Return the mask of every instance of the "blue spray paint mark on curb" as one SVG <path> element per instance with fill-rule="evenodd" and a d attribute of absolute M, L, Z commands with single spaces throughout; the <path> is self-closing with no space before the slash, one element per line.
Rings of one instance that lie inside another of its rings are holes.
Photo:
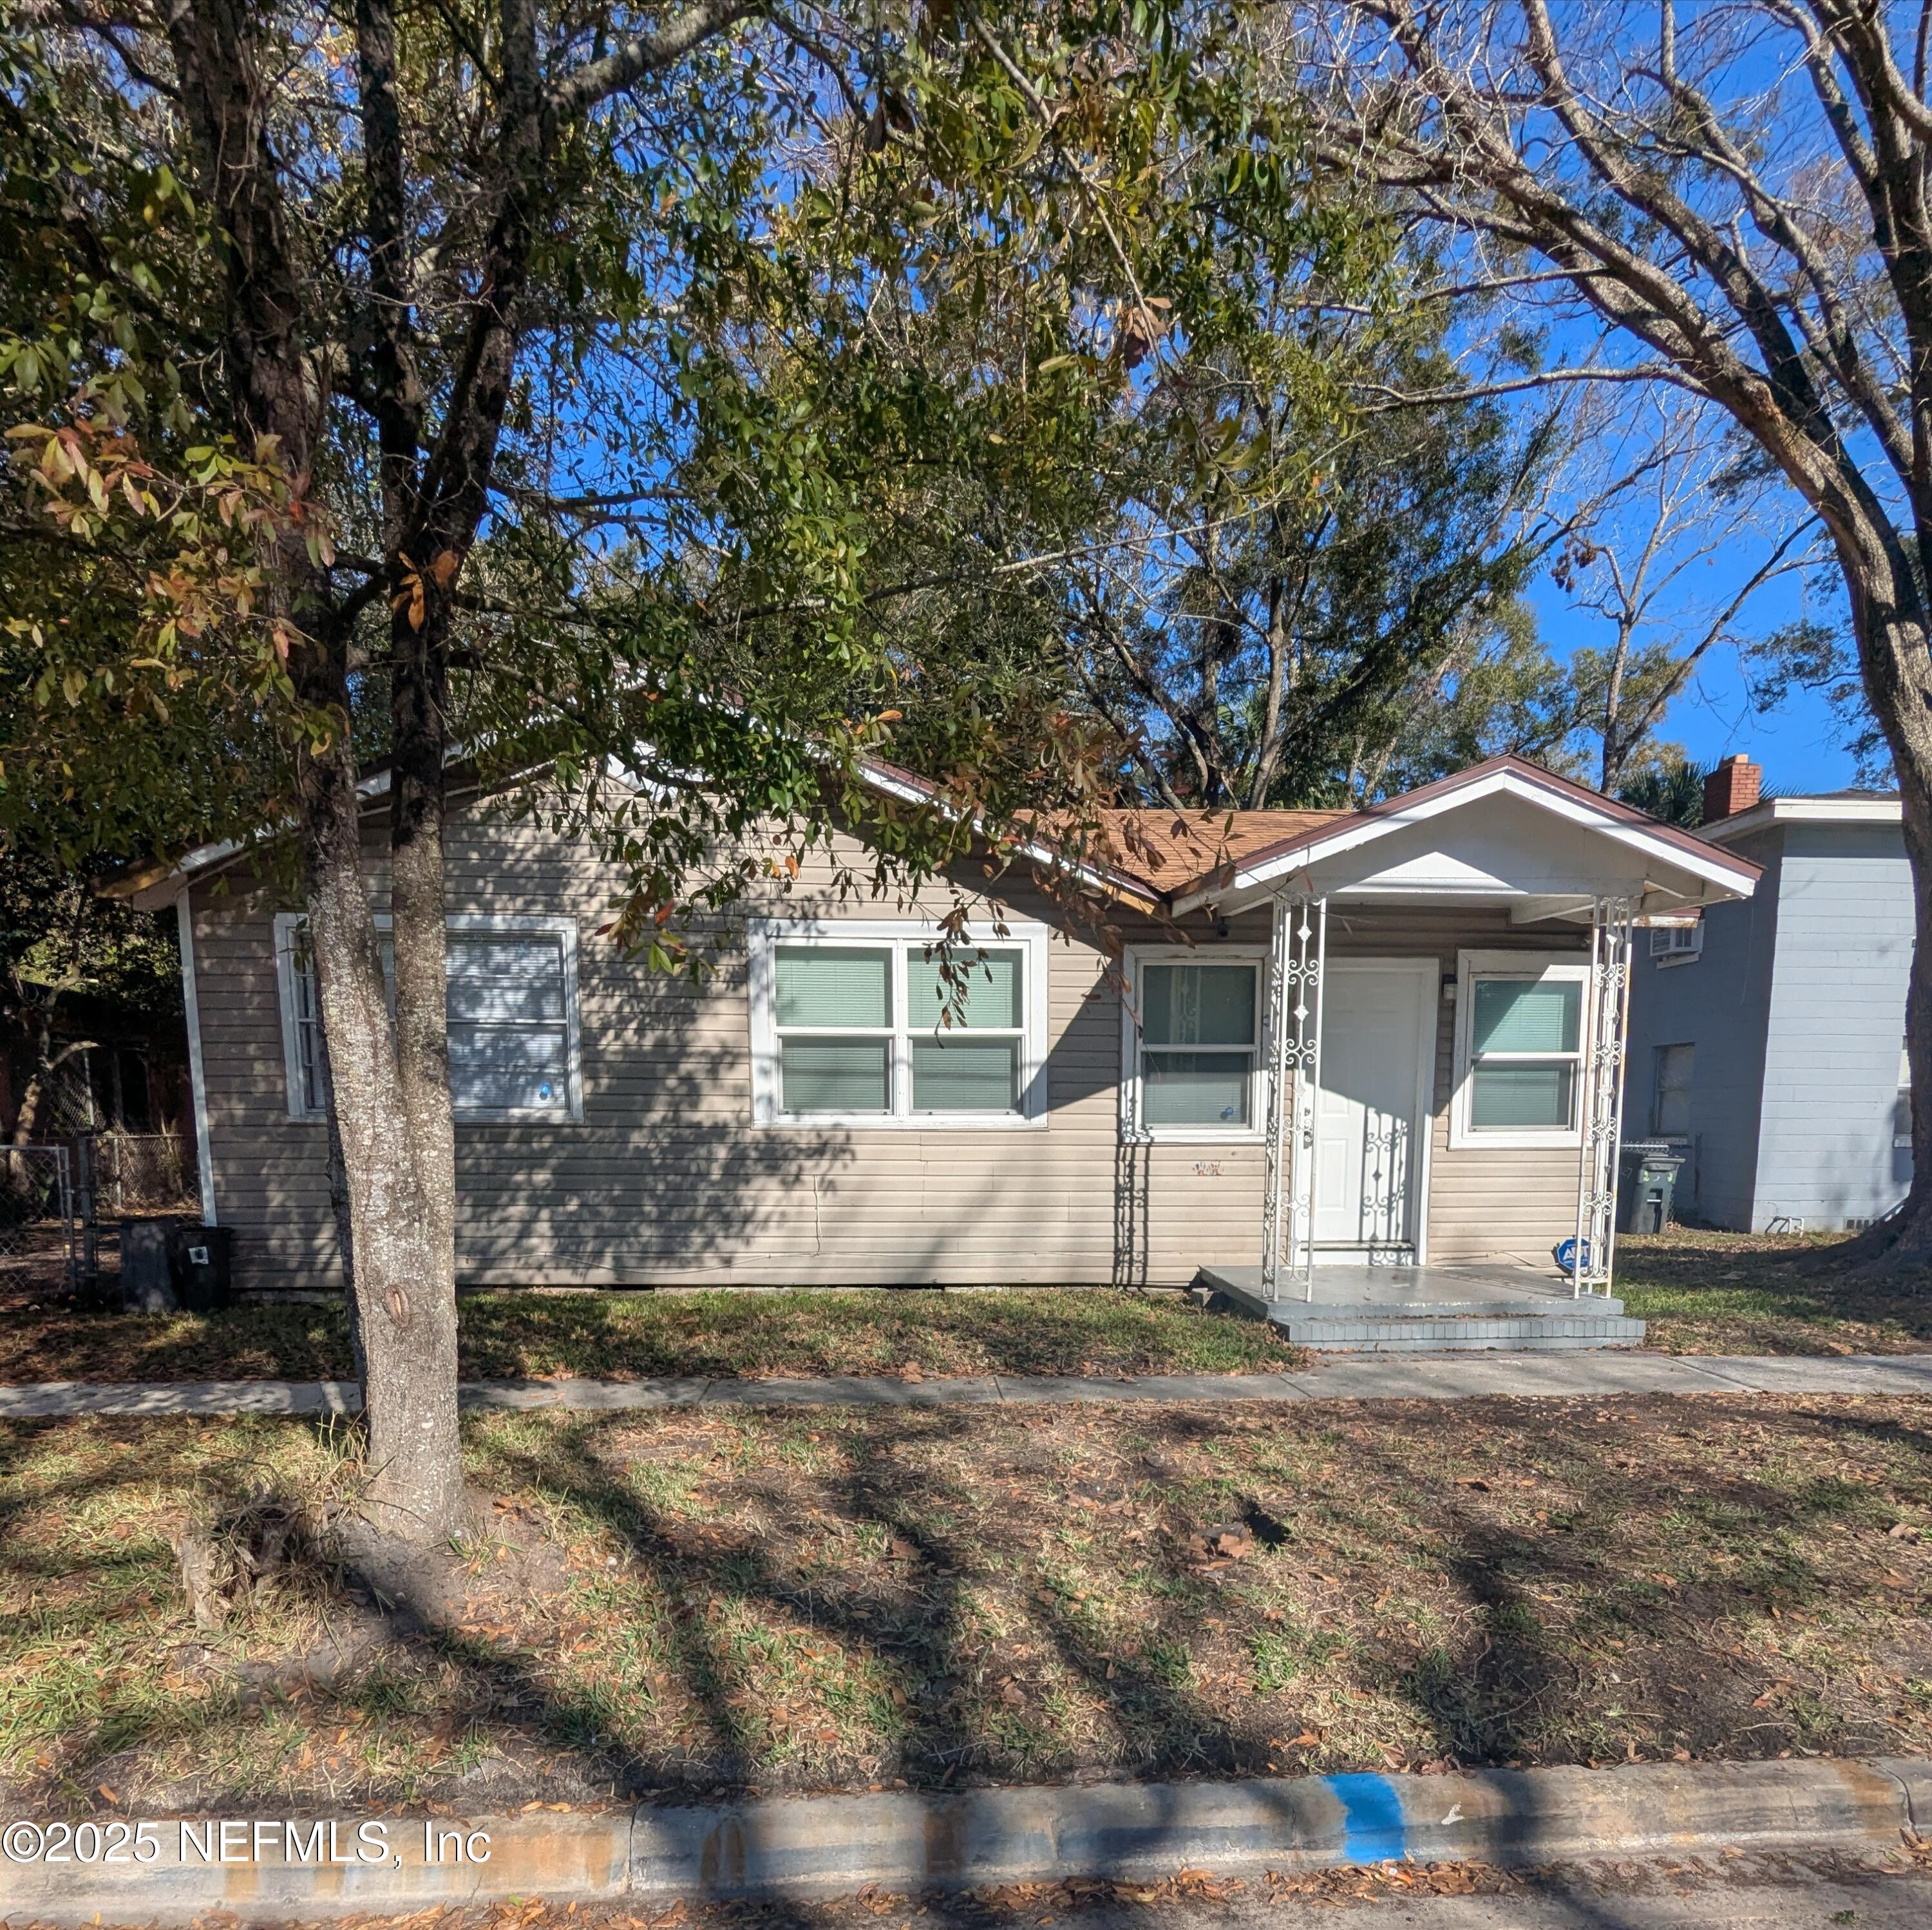
<path fill-rule="evenodd" d="M 1376 1773 L 1334 1775 L 1322 1779 L 1342 1805 L 1344 1814 L 1343 1857 L 1349 1862 L 1366 1864 L 1401 1858 L 1406 1854 L 1406 1827 L 1399 1792 L 1388 1778 Z"/>

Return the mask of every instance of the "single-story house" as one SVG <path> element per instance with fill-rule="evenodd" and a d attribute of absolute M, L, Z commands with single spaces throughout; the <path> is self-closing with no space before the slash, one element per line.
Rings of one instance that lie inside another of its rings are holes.
<path fill-rule="evenodd" d="M 1682 1154 L 1675 1208 L 1680 1219 L 1742 1231 L 1861 1229 L 1903 1200 L 1912 1182 L 1910 1071 L 1904 1053 L 1905 1006 L 1916 938 L 1914 891 L 1897 792 L 1862 789 L 1763 797 L 1761 768 L 1743 755 L 1728 758 L 1706 779 L 1702 835 L 1715 847 L 1750 860 L 1763 871 L 1761 887 L 1746 901 L 1714 905 L 1691 922 L 1652 931 L 1640 950 L 1632 986 L 1627 1134 L 1670 1141 Z"/>
<path fill-rule="evenodd" d="M 935 923 L 944 904 L 840 903 L 812 871 L 750 902 L 704 983 L 652 973 L 598 934 L 620 881 L 590 851 L 477 800 L 455 809 L 448 835 L 450 1034 L 460 1195 L 459 1277 L 467 1283 L 628 1284 L 1190 1282 L 1203 1267 L 1270 1266 L 1266 1288 L 1288 1295 L 1314 1265 L 1503 1262 L 1554 1274 L 1552 1248 L 1581 1232 L 1577 1288 L 1606 1286 L 1627 962 L 1634 921 L 1747 896 L 1757 875 L 1750 861 L 1522 761 L 1503 757 L 1367 809 L 1142 816 L 1135 857 L 1107 872 L 1118 963 L 1028 877 L 961 874 L 976 897 L 968 938 L 980 947 L 961 1025 L 940 1026 Z M 316 1060 L 316 1004 L 300 917 L 228 850 L 207 849 L 146 884 L 139 902 L 178 909 L 205 1216 L 232 1229 L 239 1284 L 316 1286 L 338 1276 Z M 379 794 L 368 818 L 369 890 L 381 914 L 388 836 Z M 880 766 L 882 787 L 918 787 Z"/>

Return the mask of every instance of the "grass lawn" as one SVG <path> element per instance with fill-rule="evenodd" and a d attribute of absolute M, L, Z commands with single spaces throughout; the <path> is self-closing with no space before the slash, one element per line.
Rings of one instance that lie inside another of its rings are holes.
<path fill-rule="evenodd" d="M 435 1632 L 388 1633 L 319 1567 L 206 1634 L 190 1620 L 170 1546 L 197 1496 L 340 1489 L 346 1436 L 272 1420 L 13 1422 L 0 1432 L 0 1775 L 18 1804 L 146 1807 L 436 1799 L 485 1806 L 654 1791 L 794 1788 L 1486 1763 L 1932 1751 L 1932 1402 L 1706 1398 L 1346 1406 L 496 1414 L 469 1424 L 468 1452 L 494 1528 L 462 1549 L 477 1597 Z"/>
<path fill-rule="evenodd" d="M 818 1289 L 780 1292 L 489 1293 L 463 1297 L 462 1372 L 476 1379 L 676 1376 L 722 1378 L 916 1373 L 921 1376 L 1278 1372 L 1304 1359 L 1258 1321 L 1202 1311 L 1178 1295 L 1044 1288 L 958 1293 L 919 1289 Z M 1618 1241 L 1618 1288 L 1630 1312 L 1649 1322 L 1648 1345 L 1671 1352 L 1814 1354 L 1917 1352 L 1932 1349 L 1932 1274 L 1882 1286 L 1848 1279 L 1838 1238 L 1733 1235 L 1673 1229 L 1669 1235 Z M 345 1377 L 351 1372 L 346 1325 L 334 1305 L 253 1304 L 212 1316 L 142 1316 L 89 1312 L 22 1295 L 0 1309 L 0 1382 Z"/>
<path fill-rule="evenodd" d="M 1258 1322 L 1203 1312 L 1178 1295 L 1017 1288 L 986 1292 L 867 1289 L 676 1293 L 495 1293 L 464 1296 L 460 1303 L 462 1373 L 474 1380 L 576 1376 L 620 1378 L 672 1375 L 725 1378 L 917 1373 L 923 1376 L 1277 1371 L 1297 1364 L 1298 1354 Z M 0 1385 L 64 1379 L 141 1381 L 275 1377 L 305 1379 L 347 1376 L 351 1370 L 345 1320 L 336 1306 L 253 1304 L 212 1315 L 140 1316 L 92 1313 L 57 1306 L 9 1309 L 0 1319 Z"/>
<path fill-rule="evenodd" d="M 1674 1228 L 1665 1236 L 1619 1238 L 1616 1249 L 1617 1287 L 1631 1314 L 1649 1322 L 1648 1346 L 1679 1353 L 1832 1355 L 1915 1352 L 1932 1349 L 1932 1275 L 1912 1274 L 1882 1284 L 1850 1279 L 1841 1256 L 1844 1235 L 1750 1235 Z"/>

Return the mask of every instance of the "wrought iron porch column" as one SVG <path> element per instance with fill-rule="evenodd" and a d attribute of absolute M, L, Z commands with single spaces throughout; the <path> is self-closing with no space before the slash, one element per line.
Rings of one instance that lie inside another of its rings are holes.
<path fill-rule="evenodd" d="M 1287 1265 L 1291 1276 L 1301 1280 L 1304 1299 L 1312 1299 L 1314 1244 L 1312 1217 L 1316 1163 L 1315 1103 L 1319 1082 L 1323 968 L 1325 960 L 1326 899 L 1285 895 L 1274 899 L 1266 1019 L 1267 1075 L 1264 1080 L 1266 1167 L 1263 1212 L 1262 1296 L 1267 1301 L 1280 1298 L 1282 1208 L 1288 1207 Z"/>
<path fill-rule="evenodd" d="M 1612 1292 L 1617 1185 L 1634 908 L 1628 899 L 1598 899 L 1592 908 L 1592 966 L 1581 1103 L 1583 1108 L 1580 1159 L 1576 1228 L 1570 1271 L 1574 1297 Z"/>

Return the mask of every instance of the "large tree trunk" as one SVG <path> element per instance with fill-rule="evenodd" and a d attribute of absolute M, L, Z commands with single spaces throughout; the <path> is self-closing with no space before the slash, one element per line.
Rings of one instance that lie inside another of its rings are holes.
<path fill-rule="evenodd" d="M 443 1539 L 466 1518 L 458 1419 L 453 1277 L 448 1215 L 431 1207 L 440 1189 L 453 1194 L 448 1145 L 418 1145 L 405 1100 L 376 932 L 361 859 L 359 814 L 349 760 L 340 755 L 311 764 L 308 831 L 308 912 L 348 1196 L 357 1311 L 365 1359 L 364 1408 L 370 1462 L 364 1505 L 376 1527 L 406 1542 L 433 1543 Z"/>
<path fill-rule="evenodd" d="M 410 1542 L 438 1541 L 464 1518 L 457 1405 L 454 1146 L 448 1078 L 442 857 L 448 595 L 488 508 L 490 476 L 514 380 L 521 300 L 557 129 L 648 74 L 667 68 L 754 10 L 752 0 L 712 0 L 579 65 L 564 86 L 545 87 L 537 8 L 516 0 L 500 8 L 495 193 L 466 344 L 457 356 L 434 459 L 424 464 L 428 403 L 415 359 L 412 217 L 392 0 L 358 0 L 354 9 L 370 300 L 350 332 L 362 332 L 380 437 L 385 544 L 380 589 L 392 601 L 393 1019 L 362 856 L 356 766 L 350 740 L 348 649 L 357 602 L 338 602 L 298 531 L 281 542 L 270 577 L 276 608 L 291 620 L 289 673 L 310 725 L 296 759 L 299 839 L 348 1225 L 346 1241 L 362 1348 L 370 1469 L 367 1506 L 378 1526 Z M 312 305 L 268 135 L 270 91 L 280 83 L 273 14 L 241 0 L 172 0 L 164 17 L 225 276 L 224 362 L 241 442 L 272 436 L 292 481 L 305 488 L 325 449 L 332 357 L 323 345 L 343 341 L 341 314 Z"/>
<path fill-rule="evenodd" d="M 356 1298 L 353 1232 L 339 1122 L 336 1112 L 326 1025 L 317 1026 L 319 1070 L 326 1121 L 328 1182 L 332 1214 L 336 1227 L 354 1378 L 358 1385 L 367 1385 L 367 1359 L 362 1338 L 360 1310 Z"/>
<path fill-rule="evenodd" d="M 1905 1028 L 1906 1043 L 1911 1070 L 1913 1175 L 1907 1198 L 1898 1212 L 1876 1229 L 1887 1239 L 1901 1263 L 1917 1264 L 1932 1261 L 1932 944 L 1925 941 L 1932 931 L 1932 794 L 1921 773 L 1909 777 L 1902 767 L 1899 772 L 1905 843 L 1912 874 L 1917 935 L 1908 986 Z"/>
<path fill-rule="evenodd" d="M 421 1106 L 424 1037 L 442 1026 L 440 886 L 427 887 L 423 868 L 440 854 L 434 836 L 397 878 L 398 1010 L 405 1017 L 412 1073 L 406 1083 L 362 855 L 357 774 L 349 728 L 348 634 L 300 530 L 280 541 L 271 579 L 274 599 L 296 631 L 288 665 L 299 701 L 310 717 L 334 720 L 329 735 L 297 750 L 296 777 L 308 914 L 347 1204 L 358 1322 L 365 1358 L 364 1410 L 370 1469 L 365 1502 L 374 1526 L 406 1543 L 439 1542 L 465 1517 L 457 1409 L 450 1139 Z M 326 366 L 304 334 L 306 290 L 290 236 L 266 107 L 275 65 L 265 46 L 271 17 L 238 0 L 178 0 L 166 26 L 194 138 L 203 200 L 215 214 L 226 284 L 224 359 L 242 441 L 272 434 L 291 477 L 307 482 L 322 446 L 328 410 Z M 394 105 L 387 86 L 377 87 L 376 116 Z"/>
<path fill-rule="evenodd" d="M 446 700 L 443 604 L 440 597 L 421 629 L 405 636 L 406 620 L 392 632 L 392 712 L 397 734 L 391 798 L 391 845 L 397 1078 L 403 1120 L 417 1181 L 414 1205 L 425 1256 L 409 1321 L 396 1334 L 409 1371 L 434 1386 L 411 1393 L 410 1425 L 433 1448 L 441 1522 L 454 1522 L 461 1505 L 455 1397 L 458 1373 L 455 1268 L 455 1165 L 447 1034 L 447 950 L 443 839 Z"/>
<path fill-rule="evenodd" d="M 1904 839 L 1912 880 L 1916 941 L 1908 983 L 1904 1028 L 1912 1082 L 1913 1174 L 1906 1200 L 1856 1244 L 1860 1257 L 1905 1266 L 1932 1262 L 1932 721 L 1924 688 L 1932 627 L 1928 624 L 1916 571 L 1898 545 L 1875 565 L 1841 539 L 1838 547 L 1848 588 L 1866 689 L 1892 752 L 1901 800 Z"/>
<path fill-rule="evenodd" d="M 1912 1178 L 1905 1202 L 1860 1241 L 1862 1255 L 1905 1265 L 1932 1263 L 1932 722 L 1916 680 L 1897 677 L 1896 666 L 1928 662 L 1928 626 L 1886 600 L 1861 597 L 1854 584 L 1853 605 L 1869 690 L 1876 673 L 1893 701 L 1874 704 L 1887 730 L 1901 800 L 1904 841 L 1912 877 L 1916 937 L 1908 982 L 1904 1031 L 1912 1082 Z"/>

